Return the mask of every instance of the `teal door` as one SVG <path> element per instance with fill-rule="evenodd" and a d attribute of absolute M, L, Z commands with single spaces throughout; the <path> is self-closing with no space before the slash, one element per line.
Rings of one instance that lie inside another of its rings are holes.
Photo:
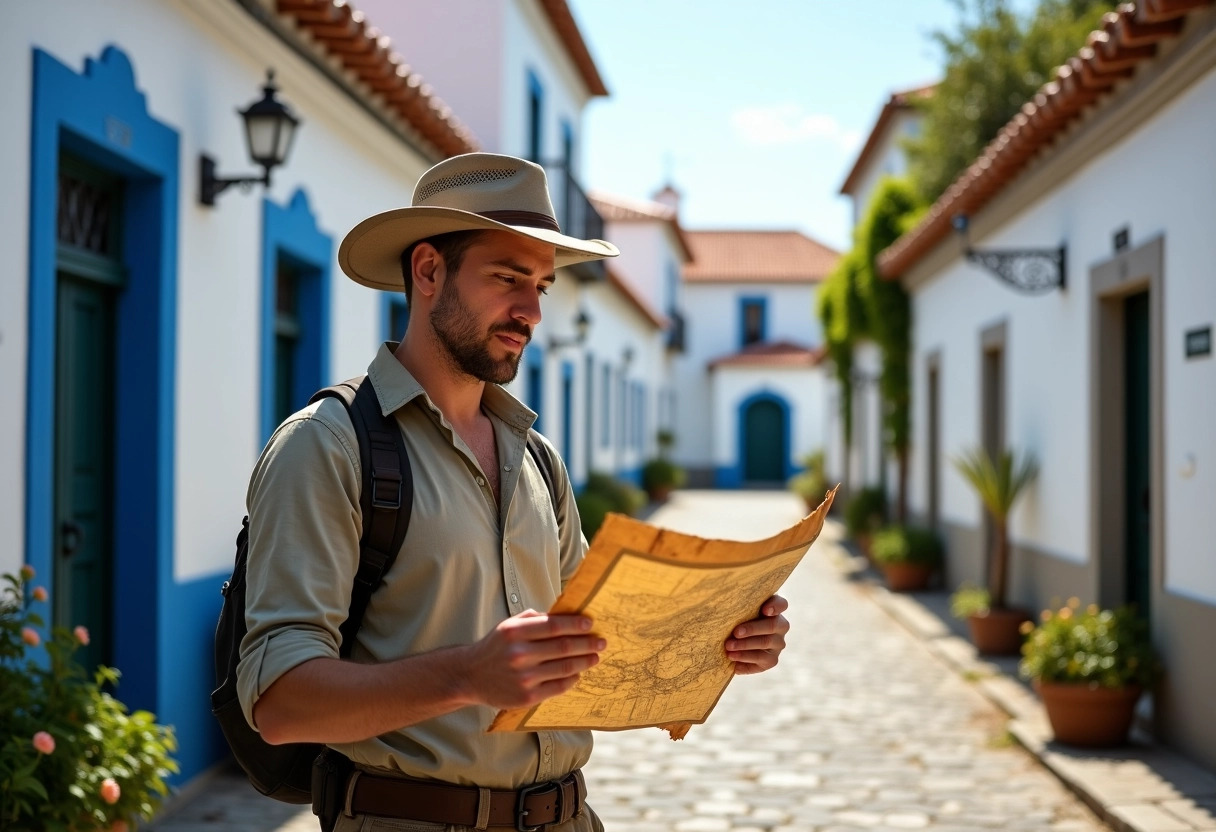
<path fill-rule="evenodd" d="M 90 642 L 75 655 L 88 670 L 112 662 L 113 524 L 117 302 L 126 277 L 119 257 L 121 201 L 121 180 L 66 156 L 60 162 L 58 221 L 55 383 L 54 538 L 52 625 L 71 628 L 83 624 L 90 632 Z"/>
<path fill-rule="evenodd" d="M 744 411 L 744 438 L 743 457 L 744 481 L 754 483 L 775 483 L 785 480 L 785 462 L 787 455 L 785 444 L 786 431 L 785 414 L 781 406 L 775 401 L 763 399 L 750 403 Z"/>
<path fill-rule="evenodd" d="M 1151 458 L 1149 293 L 1143 292 L 1128 297 L 1124 302 L 1125 458 L 1125 503 L 1126 601 L 1135 603 L 1143 615 L 1150 616 L 1151 582 L 1151 539 L 1150 512 Z"/>

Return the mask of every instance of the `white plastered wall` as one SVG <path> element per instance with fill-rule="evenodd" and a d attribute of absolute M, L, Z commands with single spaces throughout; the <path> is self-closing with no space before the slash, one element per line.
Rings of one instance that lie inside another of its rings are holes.
<path fill-rule="evenodd" d="M 941 357 L 941 432 L 943 453 L 951 453 L 979 439 L 979 332 L 994 323 L 1006 321 L 1007 440 L 1010 446 L 1035 452 L 1041 474 L 1011 518 L 1013 539 L 1077 564 L 1090 558 L 1089 374 L 1093 365 L 1088 314 L 1090 267 L 1112 258 L 1112 233 L 1128 225 L 1133 249 L 1158 236 L 1164 236 L 1164 426 L 1165 584 L 1168 591 L 1216 604 L 1216 512 L 1216 435 L 1210 416 L 1216 409 L 1216 359 L 1185 359 L 1182 349 L 1186 330 L 1216 323 L 1216 283 L 1210 278 L 1216 251 L 1211 219 L 1216 216 L 1216 160 L 1210 152 L 1210 137 L 1216 130 L 1216 73 L 1208 73 L 1139 127 L 992 234 L 972 242 L 979 247 L 1052 246 L 1067 240 L 1069 290 L 1035 298 L 1018 295 L 975 267 L 956 261 L 916 289 L 914 300 L 914 389 L 924 390 L 926 356 L 937 350 Z M 979 503 L 952 467 L 942 465 L 941 510 L 945 521 L 975 526 L 981 521 Z M 915 396 L 914 456 L 910 487 L 912 509 L 926 511 L 923 396 Z"/>

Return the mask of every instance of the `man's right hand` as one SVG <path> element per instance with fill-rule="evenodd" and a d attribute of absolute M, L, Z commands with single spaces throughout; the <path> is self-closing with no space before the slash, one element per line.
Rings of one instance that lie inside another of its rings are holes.
<path fill-rule="evenodd" d="M 604 639 L 591 633 L 592 619 L 578 615 L 551 615 L 528 610 L 499 623 L 493 631 L 469 648 L 468 677 L 469 696 L 477 703 L 501 709 L 530 707 L 573 688 L 582 672 L 599 663 L 599 653 L 607 646 Z"/>

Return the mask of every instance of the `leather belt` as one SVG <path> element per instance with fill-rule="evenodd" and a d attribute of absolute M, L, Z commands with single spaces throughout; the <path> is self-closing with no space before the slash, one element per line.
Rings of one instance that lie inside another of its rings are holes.
<path fill-rule="evenodd" d="M 521 832 L 532 832 L 550 824 L 565 822 L 580 812 L 587 792 L 581 771 L 577 770 L 561 779 L 534 784 L 517 790 L 494 790 L 408 778 L 386 777 L 358 771 L 352 774 L 346 789 L 346 813 L 351 816 L 362 814 L 470 827 L 479 830 L 493 827 L 517 829 Z"/>

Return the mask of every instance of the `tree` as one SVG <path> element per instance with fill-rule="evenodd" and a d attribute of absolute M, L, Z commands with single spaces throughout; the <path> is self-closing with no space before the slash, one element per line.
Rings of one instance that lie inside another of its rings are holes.
<path fill-rule="evenodd" d="M 856 275 L 858 295 L 864 305 L 869 335 L 881 347 L 883 363 L 879 383 L 884 409 L 885 444 L 897 459 L 898 473 L 895 507 L 895 522 L 905 523 L 907 516 L 907 477 L 910 430 L 911 382 L 910 375 L 911 315 L 909 297 L 899 281 L 884 279 L 878 270 L 877 259 L 879 254 L 913 226 L 923 212 L 923 206 L 909 180 L 886 177 L 877 185 L 856 233 L 855 251 L 859 266 Z"/>
<path fill-rule="evenodd" d="M 925 116 L 920 135 L 906 143 L 911 176 L 919 194 L 926 204 L 932 204 L 981 153 L 988 143 L 1069 57 L 1082 47 L 1089 32 L 1099 27 L 1102 16 L 1117 4 L 1100 0 L 1041 0 L 1030 17 L 1022 19 L 1009 8 L 1009 0 L 954 0 L 961 14 L 957 33 L 935 32 L 932 38 L 942 47 L 945 59 L 944 77 L 931 96 L 918 103 Z"/>

